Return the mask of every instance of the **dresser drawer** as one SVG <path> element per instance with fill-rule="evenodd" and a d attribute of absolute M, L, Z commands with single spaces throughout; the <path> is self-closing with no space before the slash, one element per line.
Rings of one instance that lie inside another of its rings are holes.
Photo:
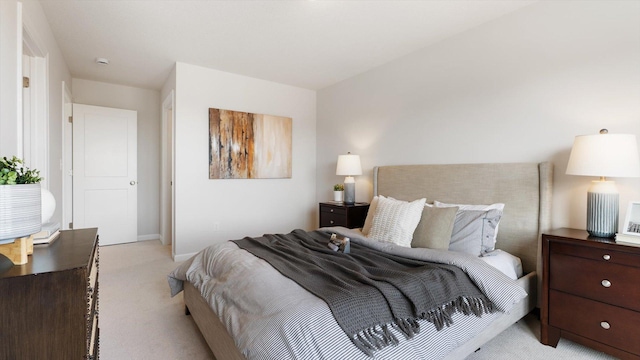
<path fill-rule="evenodd" d="M 593 260 L 604 263 L 612 264 L 616 264 L 640 268 L 640 256 L 635 254 L 607 249 L 590 247 L 564 243 L 554 243 L 552 246 L 551 252 L 561 254 L 580 257 Z"/>
<path fill-rule="evenodd" d="M 552 251 L 551 255 L 550 276 L 550 287 L 557 290 L 637 311 L 640 311 L 640 287 L 638 283 L 640 276 L 640 268 L 626 266 L 556 253 Z"/>
<path fill-rule="evenodd" d="M 595 301 L 551 290 L 550 295 L 550 302 L 555 304 L 549 311 L 549 324 L 592 340 L 609 345 L 622 350 L 636 354 L 640 354 L 640 343 L 637 339 L 638 329 L 640 322 L 640 313 Z"/>

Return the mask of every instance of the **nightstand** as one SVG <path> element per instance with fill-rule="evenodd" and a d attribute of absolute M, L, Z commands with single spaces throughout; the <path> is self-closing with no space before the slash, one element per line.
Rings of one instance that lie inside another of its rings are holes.
<path fill-rule="evenodd" d="M 561 337 L 610 354 L 623 359 L 640 359 L 640 342 L 637 338 L 640 331 L 640 247 L 618 244 L 612 239 L 590 237 L 586 231 L 573 229 L 558 229 L 542 235 L 543 276 L 542 284 L 541 343 L 555 347 Z"/>
<path fill-rule="evenodd" d="M 349 205 L 339 202 L 323 202 L 319 204 L 319 213 L 320 227 L 335 226 L 341 226 L 349 228 L 358 228 L 362 227 L 366 218 L 369 207 L 368 203 L 357 202 L 354 204 Z"/>

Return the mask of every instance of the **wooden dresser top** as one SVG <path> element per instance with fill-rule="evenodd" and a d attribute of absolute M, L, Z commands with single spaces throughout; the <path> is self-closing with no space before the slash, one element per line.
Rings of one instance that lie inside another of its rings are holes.
<path fill-rule="evenodd" d="M 21 265 L 13 265 L 9 260 L 0 255 L 0 279 L 66 270 L 78 268 L 87 267 L 91 260 L 94 246 L 97 239 L 97 228 L 90 228 L 88 229 L 79 229 L 75 230 L 61 231 L 59 236 L 52 244 L 46 245 L 35 245 L 33 254 L 29 256 L 28 263 Z"/>

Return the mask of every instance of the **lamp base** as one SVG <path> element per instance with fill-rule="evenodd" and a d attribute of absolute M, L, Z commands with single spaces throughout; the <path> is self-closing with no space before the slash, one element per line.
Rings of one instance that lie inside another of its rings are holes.
<path fill-rule="evenodd" d="M 593 181 L 588 193 L 587 204 L 587 232 L 592 236 L 608 238 L 614 237 L 618 230 L 619 214 L 619 195 L 613 181 Z"/>
<path fill-rule="evenodd" d="M 353 183 L 344 183 L 344 203 L 348 205 L 351 205 L 355 203 L 355 183 L 351 182 Z"/>

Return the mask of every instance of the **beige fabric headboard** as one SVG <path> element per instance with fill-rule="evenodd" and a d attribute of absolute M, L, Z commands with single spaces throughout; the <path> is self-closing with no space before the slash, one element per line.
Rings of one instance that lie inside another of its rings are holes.
<path fill-rule="evenodd" d="M 549 230 L 552 188 L 552 165 L 546 162 L 542 163 L 451 164 L 443 165 L 415 165 L 383 166 L 374 168 L 374 195 L 390 196 L 402 200 L 412 200 L 425 197 L 429 203 L 435 200 L 448 203 L 479 204 L 506 203 L 500 225 L 496 247 L 508 252 L 521 258 L 525 274 L 535 270 L 541 275 L 541 244 L 540 237 L 542 232 Z"/>

